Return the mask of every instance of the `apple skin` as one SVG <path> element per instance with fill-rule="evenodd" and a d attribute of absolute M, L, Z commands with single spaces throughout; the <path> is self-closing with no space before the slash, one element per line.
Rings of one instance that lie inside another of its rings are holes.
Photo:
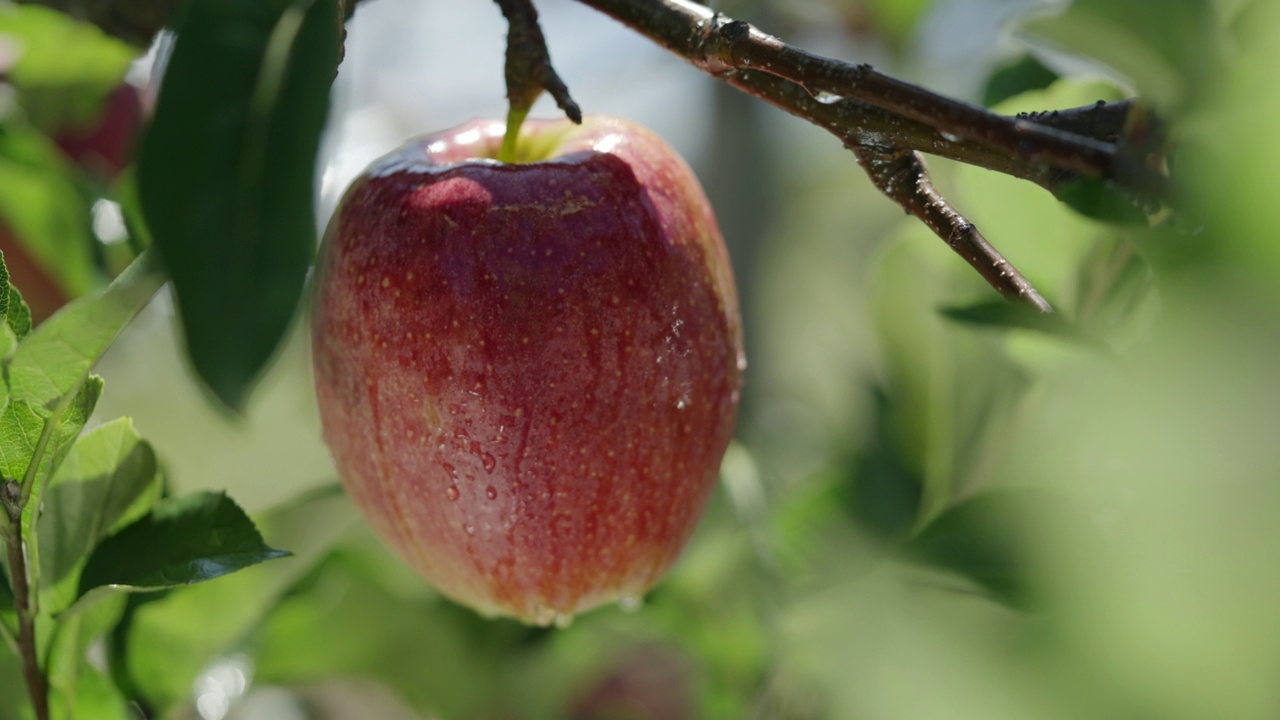
<path fill-rule="evenodd" d="M 373 164 L 348 190 L 329 228 L 319 256 L 312 321 L 315 380 L 324 434 L 348 491 L 379 534 L 442 593 L 487 615 L 505 615 L 536 624 L 565 623 L 574 614 L 611 601 L 640 596 L 660 580 L 692 533 L 718 477 L 718 466 L 733 432 L 744 368 L 740 317 L 729 259 L 708 201 L 691 170 L 671 148 L 650 132 L 622 119 L 592 116 L 576 127 L 567 121 L 526 121 L 519 151 L 540 161 L 510 164 L 495 161 L 504 127 L 496 121 L 477 121 L 412 142 Z"/>
<path fill-rule="evenodd" d="M 61 129 L 54 139 L 64 154 L 84 170 L 106 181 L 112 180 L 132 161 L 136 137 L 145 121 L 141 92 L 131 84 L 124 83 L 114 89 L 106 99 L 97 118 L 81 127 L 70 127 Z"/>

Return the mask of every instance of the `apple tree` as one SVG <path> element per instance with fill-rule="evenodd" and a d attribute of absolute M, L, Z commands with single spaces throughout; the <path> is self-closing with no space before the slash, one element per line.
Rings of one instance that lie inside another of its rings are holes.
<path fill-rule="evenodd" d="M 958 59 L 981 81 L 943 94 L 916 73 L 932 42 L 962 39 L 995 5 L 926 0 L 698 3 L 687 0 L 502 0 L 436 8 L 447 19 L 483 5 L 506 64 L 489 78 L 490 116 L 506 118 L 499 159 L 527 159 L 531 114 L 559 114 L 589 127 L 601 101 L 582 90 L 549 11 L 583 7 L 585 35 L 621 28 L 686 62 L 681 76 L 707 76 L 712 118 L 674 101 L 655 112 L 704 131 L 707 150 L 689 158 L 715 206 L 735 268 L 748 361 L 735 438 L 718 458 L 739 399 L 734 379 L 692 444 L 638 408 L 582 445 L 607 455 L 610 437 L 657 439 L 642 461 L 696 454 L 719 472 L 696 534 L 655 589 L 549 628 L 481 616 L 425 583 L 371 533 L 338 482 L 365 427 L 343 425 L 336 471 L 320 439 L 307 335 L 315 258 L 327 211 L 316 202 L 326 129 L 344 122 L 335 87 L 369 18 L 397 0 L 0 0 L 0 615 L 0 718 L 359 717 L 535 718 L 1270 717 L 1277 712 L 1280 468 L 1277 446 L 1280 255 L 1274 212 L 1280 7 L 1266 0 L 1083 0 L 1013 3 L 999 46 L 970 46 Z M 445 304 L 408 310 L 438 334 L 527 322 L 531 347 L 557 347 L 542 296 L 526 316 L 469 304 L 450 325 Z M 594 353 L 592 297 L 574 295 L 575 348 Z M 575 282 L 643 280 L 672 294 L 697 283 L 614 269 Z M 441 412 L 394 378 L 392 395 L 437 428 Z M 431 545 L 425 564 L 450 562 L 450 535 L 405 533 Z M 681 488 L 626 494 L 636 519 Z M 618 362 L 620 391 L 644 394 L 645 373 Z M 531 403 L 547 397 L 541 370 L 517 374 Z M 571 556 L 527 551 L 513 574 Z M 330 417 L 361 401 L 351 394 L 328 397 Z M 385 377 L 372 352 L 358 369 L 372 381 Z M 385 515 L 407 524 L 399 487 Z M 346 486 L 358 494 L 386 479 L 374 473 Z M 494 363 L 524 367 L 522 353 L 506 348 Z M 530 515 L 553 538 L 559 514 Z M 699 369 L 692 396 L 719 381 Z M 585 409 L 565 422 L 591 431 Z"/>

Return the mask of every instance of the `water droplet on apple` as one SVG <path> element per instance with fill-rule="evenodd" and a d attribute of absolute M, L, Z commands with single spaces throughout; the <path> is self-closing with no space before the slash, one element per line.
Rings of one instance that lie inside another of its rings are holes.
<path fill-rule="evenodd" d="M 464 531 L 468 535 L 474 535 L 475 531 L 474 525 L 468 523 L 463 526 Z"/>
<path fill-rule="evenodd" d="M 633 613 L 639 610 L 643 604 L 643 599 L 641 596 L 629 595 L 621 598 L 618 603 L 619 608 L 624 612 L 629 613 Z"/>
<path fill-rule="evenodd" d="M 539 605 L 535 607 L 532 620 L 537 625 L 541 627 L 548 627 L 552 625 L 560 614 L 551 607 L 543 605 Z"/>
<path fill-rule="evenodd" d="M 496 499 L 497 495 L 496 489 L 491 485 L 486 488 L 486 496 L 491 500 Z"/>
<path fill-rule="evenodd" d="M 676 403 L 676 410 L 684 410 L 690 405 L 690 400 L 688 396 L 681 396 Z"/>
<path fill-rule="evenodd" d="M 447 499 L 451 501 L 456 501 L 459 497 L 459 491 L 457 487 L 452 485 L 446 489 L 445 494 Z"/>

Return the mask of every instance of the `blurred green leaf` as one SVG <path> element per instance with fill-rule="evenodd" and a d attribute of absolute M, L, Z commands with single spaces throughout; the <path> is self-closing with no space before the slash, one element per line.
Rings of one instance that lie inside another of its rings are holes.
<path fill-rule="evenodd" d="M 8 579 L 7 567 L 0 568 L 0 611 L 8 611 L 14 609 L 14 598 L 12 588 L 9 586 Z"/>
<path fill-rule="evenodd" d="M 97 241 L 91 232 L 89 200 L 77 183 L 75 171 L 52 141 L 31 127 L 0 126 L 0 226 L 7 226 L 14 240 L 26 250 L 40 267 L 47 271 L 68 294 L 78 296 L 96 289 L 100 284 L 100 276 L 92 257 L 92 248 Z"/>
<path fill-rule="evenodd" d="M 82 598 L 93 589 L 105 587 L 123 591 L 149 591 L 192 584 L 216 578 L 265 561 L 286 556 L 288 552 L 267 546 L 251 520 L 233 501 L 221 493 L 200 492 L 159 502 L 149 514 L 103 541 L 89 558 L 81 576 L 78 594 Z"/>
<path fill-rule="evenodd" d="M 1100 341 L 1088 335 L 1057 313 L 1044 313 L 1025 305 L 1002 300 L 997 300 L 964 306 L 943 307 L 939 311 L 943 316 L 955 322 L 972 326 L 1005 329 L 1023 329 L 1032 330 L 1088 346 L 1101 347 Z"/>
<path fill-rule="evenodd" d="M 1022 26 L 1025 31 L 1067 50 L 1103 62 L 1134 81 L 1139 93 L 1165 105 L 1181 102 L 1197 94 L 1202 83 L 1212 78 L 1221 66 L 1221 48 L 1216 33 L 1219 23 L 1211 0 L 1166 0 L 1156 3 L 1145 0 L 1073 0 L 1059 16 L 1035 18 Z"/>
<path fill-rule="evenodd" d="M 92 367 L 111 344 L 122 329 L 146 304 L 165 280 L 149 253 L 141 256 L 100 295 L 77 299 L 31 332 L 19 345 L 9 366 L 9 384 L 13 398 L 27 402 L 44 411 L 52 410 L 68 393 L 75 392 Z"/>
<path fill-rule="evenodd" d="M 76 441 L 55 473 L 43 497 L 45 511 L 40 515 L 41 584 L 56 595 L 53 603 L 46 599 L 41 605 L 48 611 L 55 613 L 67 607 L 75 598 L 75 571 L 99 542 L 115 528 L 144 514 L 155 499 L 157 465 L 155 456 L 149 444 L 140 439 L 129 418 L 120 418 L 93 429 Z"/>
<path fill-rule="evenodd" d="M 901 44 L 913 34 L 919 22 L 933 6 L 933 0 L 869 0 L 867 7 L 872 16 L 877 31 L 896 43 Z"/>
<path fill-rule="evenodd" d="M 65 127 L 79 125 L 92 120 L 97 114 L 103 100 L 111 90 L 121 83 L 128 66 L 140 52 L 126 44 L 104 34 L 94 25 L 72 18 L 69 14 L 33 5 L 9 5 L 0 8 L 0 36 L 17 43 L 21 50 L 18 60 L 9 73 L 8 80 L 18 89 L 20 102 L 29 119 L 50 136 Z"/>
<path fill-rule="evenodd" d="M 189 4 L 165 78 L 152 127 L 144 140 L 138 172 L 139 195 L 149 228 L 173 280 L 192 362 L 200 377 L 224 404 L 238 409 L 256 377 L 274 353 L 297 308 L 316 237 L 313 204 L 315 158 L 338 56 L 337 0 L 195 0 Z"/>
<path fill-rule="evenodd" d="M 51 711 L 54 717 L 74 717 L 110 720 L 129 720 L 135 716 L 129 709 L 127 701 L 110 681 L 88 657 L 91 644 L 109 632 L 121 618 L 125 603 L 124 597 L 115 597 L 109 602 L 100 603 L 89 611 L 60 619 L 53 629 L 54 637 L 50 645 L 45 669 L 49 686 Z"/>
<path fill-rule="evenodd" d="M 294 555 L 272 563 L 249 568 L 219 580 L 172 592 L 158 600 L 138 607 L 114 648 L 127 684 L 153 707 L 167 708 L 187 696 L 198 673 L 215 657 L 232 651 L 235 645 L 301 577 L 310 571 L 357 521 L 358 516 L 348 500 L 336 486 L 306 496 L 257 520 L 264 539 L 271 545 L 288 548 Z"/>
<path fill-rule="evenodd" d="M 1060 185 L 1055 194 L 1062 202 L 1086 217 L 1115 224 L 1134 225 L 1146 225 L 1148 215 L 1130 199 L 1119 192 L 1109 183 L 1098 178 L 1080 176 Z"/>
<path fill-rule="evenodd" d="M 874 402 L 874 431 L 866 441 L 866 447 L 858 455 L 852 468 L 850 481 L 842 484 L 845 496 L 844 501 L 860 525 L 887 539 L 898 539 L 905 536 L 911 529 L 919 515 L 922 496 L 922 479 L 902 458 L 900 445 L 893 435 L 893 415 L 898 411 L 883 388 L 877 387 L 871 391 Z"/>
<path fill-rule="evenodd" d="M 1025 553 L 1018 548 L 1018 528 L 1059 510 L 1063 500 L 1044 493 L 1020 490 L 989 491 L 959 503 L 941 514 L 902 547 L 908 557 L 940 569 L 952 572 L 969 579 L 989 592 L 999 601 L 1016 606 L 1024 606 L 1030 599 L 1032 568 L 1028 567 Z"/>
<path fill-rule="evenodd" d="M 1046 88 L 1059 78 L 1058 74 L 1046 66 L 1035 56 L 1028 53 L 1020 56 L 1016 59 L 999 67 L 988 79 L 983 92 L 982 104 L 991 107 L 1023 93 Z"/>
<path fill-rule="evenodd" d="M 4 698 L 4 702 L 0 702 L 0 720 L 31 720 L 34 716 L 27 699 L 27 690 L 23 679 L 22 666 L 18 658 L 5 643 L 0 643 L 0 698 Z"/>

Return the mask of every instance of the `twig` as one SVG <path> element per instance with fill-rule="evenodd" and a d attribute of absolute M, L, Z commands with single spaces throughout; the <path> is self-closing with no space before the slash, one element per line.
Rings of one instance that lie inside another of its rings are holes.
<path fill-rule="evenodd" d="M 1020 272 L 991 245 L 972 223 L 951 207 L 933 186 L 923 159 L 914 151 L 880 152 L 864 146 L 853 148 L 858 161 L 880 190 L 922 221 L 983 276 L 991 286 L 1008 299 L 1025 303 L 1044 313 L 1053 313 L 1052 307 Z"/>

